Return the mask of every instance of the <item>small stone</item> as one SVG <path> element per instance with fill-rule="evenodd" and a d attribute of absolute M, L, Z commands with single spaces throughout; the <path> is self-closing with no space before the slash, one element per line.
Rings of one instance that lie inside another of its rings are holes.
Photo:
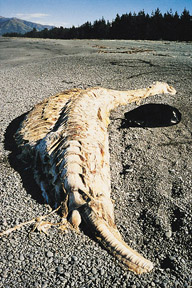
<path fill-rule="evenodd" d="M 92 268 L 92 272 L 95 276 L 97 273 L 97 269 L 96 268 Z"/>
<path fill-rule="evenodd" d="M 100 274 L 102 277 L 105 273 L 105 270 L 103 269 L 100 270 Z"/>
<path fill-rule="evenodd" d="M 47 288 L 47 284 L 49 283 L 46 282 L 45 281 L 41 287 L 42 288 Z"/>
<path fill-rule="evenodd" d="M 177 261 L 176 260 L 176 257 L 174 256 L 169 256 L 169 259 L 173 262 Z"/>
<path fill-rule="evenodd" d="M 7 226 L 7 222 L 6 219 L 3 219 L 2 226 Z"/>
<path fill-rule="evenodd" d="M 10 254 L 7 259 L 10 261 L 12 258 L 13 260 L 13 255 L 11 254 Z"/>
<path fill-rule="evenodd" d="M 72 261 L 76 262 L 78 259 L 76 256 L 73 256 L 71 257 Z"/>
<path fill-rule="evenodd" d="M 166 285 L 168 285 L 164 282 L 160 284 L 161 286 L 159 287 L 166 288 Z"/>
<path fill-rule="evenodd" d="M 5 278 L 6 278 L 8 274 L 8 270 L 4 270 L 2 274 L 2 277 Z"/>
<path fill-rule="evenodd" d="M 24 257 L 22 253 L 19 258 L 21 260 L 19 261 L 24 261 Z"/>
<path fill-rule="evenodd" d="M 55 265 L 57 266 L 59 263 L 59 261 L 56 257 L 54 260 Z"/>
<path fill-rule="evenodd" d="M 172 231 L 170 230 L 166 232 L 165 235 L 168 239 L 172 237 Z"/>
<path fill-rule="evenodd" d="M 63 266 L 58 266 L 57 269 L 58 274 L 63 274 L 64 271 Z"/>
<path fill-rule="evenodd" d="M 53 257 L 53 253 L 50 251 L 47 252 L 47 257 L 50 257 L 48 258 Z"/>
<path fill-rule="evenodd" d="M 180 287 L 180 284 L 177 280 L 175 283 L 175 287 L 179 287 L 178 288 Z"/>
<path fill-rule="evenodd" d="M 34 287 L 36 287 L 34 288 L 39 287 L 39 282 L 36 281 L 34 284 Z"/>
<path fill-rule="evenodd" d="M 49 264 L 53 262 L 53 258 L 49 258 L 48 261 Z"/>
<path fill-rule="evenodd" d="M 68 279 L 70 277 L 70 273 L 66 272 L 65 275 Z"/>

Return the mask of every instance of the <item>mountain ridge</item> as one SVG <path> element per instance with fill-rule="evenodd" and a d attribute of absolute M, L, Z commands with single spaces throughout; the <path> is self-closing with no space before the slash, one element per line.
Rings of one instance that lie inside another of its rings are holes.
<path fill-rule="evenodd" d="M 46 27 L 48 30 L 54 28 L 54 26 L 48 25 L 44 25 L 28 21 L 24 20 L 14 17 L 11 18 L 0 16 L 0 36 L 1 36 L 7 33 L 17 33 L 24 34 L 28 32 L 29 32 L 35 28 L 38 31 L 44 30 Z"/>

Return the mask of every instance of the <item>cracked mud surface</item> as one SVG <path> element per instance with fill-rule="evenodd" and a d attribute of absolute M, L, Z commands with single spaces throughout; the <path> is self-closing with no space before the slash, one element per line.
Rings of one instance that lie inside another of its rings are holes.
<path fill-rule="evenodd" d="M 177 108 L 182 114 L 181 122 L 177 125 L 168 127 L 148 128 L 132 127 L 121 129 L 121 121 L 125 113 L 136 108 L 135 104 L 120 107 L 111 113 L 111 123 L 109 127 L 109 134 L 111 165 L 112 197 L 115 201 L 115 210 L 116 222 L 121 233 L 126 242 L 154 262 L 155 267 L 152 273 L 138 276 L 127 270 L 82 231 L 78 234 L 72 231 L 65 235 L 52 228 L 47 236 L 37 232 L 28 237 L 31 227 L 26 227 L 0 239 L 0 287 L 105 287 L 156 287 L 175 288 L 191 287 L 192 254 L 191 245 L 191 232 L 192 151 L 191 147 L 192 143 L 192 90 L 191 86 L 192 72 L 192 44 L 188 43 L 145 41 L 107 41 L 75 40 L 71 41 L 28 39 L 16 39 L 0 38 L 1 77 L 0 102 L 1 111 L 0 126 L 0 231 L 49 212 L 49 208 L 43 202 L 39 189 L 35 184 L 29 170 L 25 171 L 16 158 L 15 147 L 12 136 L 23 115 L 44 98 L 66 89 L 77 87 L 82 88 L 97 86 L 122 90 L 146 87 L 154 81 L 165 81 L 172 85 L 178 92 L 176 96 L 159 95 L 145 100 L 140 104 L 155 103 L 163 103 Z M 58 215 L 53 215 L 51 221 L 59 221 Z"/>

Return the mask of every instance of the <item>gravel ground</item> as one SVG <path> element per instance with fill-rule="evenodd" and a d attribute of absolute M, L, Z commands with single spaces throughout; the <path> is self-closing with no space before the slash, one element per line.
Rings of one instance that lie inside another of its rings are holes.
<path fill-rule="evenodd" d="M 92 86 L 100 86 L 117 89 L 129 89 L 145 87 L 155 81 L 164 81 L 174 86 L 178 92 L 175 96 L 159 95 L 147 99 L 142 103 L 165 103 L 175 107 L 182 113 L 182 120 L 178 125 L 158 128 L 133 128 L 119 129 L 124 113 L 136 108 L 136 104 L 120 107 L 111 113 L 111 123 L 109 127 L 112 184 L 112 197 L 115 201 L 115 210 L 116 222 L 124 240 L 156 264 L 152 273 L 138 276 L 124 268 L 110 255 L 82 231 L 78 234 L 72 231 L 65 235 L 52 228 L 47 235 L 36 232 L 30 233 L 32 226 L 27 226 L 0 239 L 0 287 L 6 288 L 29 287 L 49 288 L 54 287 L 125 287 L 136 288 L 140 287 L 185 288 L 191 287 L 192 256 L 191 245 L 191 193 L 192 151 L 191 147 L 192 115 L 192 85 L 192 43 L 136 41 L 112 41 L 80 40 L 66 41 L 58 40 L 16 39 L 0 38 L 0 107 L 1 111 L 0 126 L 0 231 L 49 212 L 49 207 L 43 203 L 39 188 L 35 185 L 30 171 L 25 171 L 16 157 L 13 135 L 23 115 L 44 98 L 66 89 L 75 87 L 84 88 Z M 59 215 L 53 215 L 50 221 L 59 221 Z"/>

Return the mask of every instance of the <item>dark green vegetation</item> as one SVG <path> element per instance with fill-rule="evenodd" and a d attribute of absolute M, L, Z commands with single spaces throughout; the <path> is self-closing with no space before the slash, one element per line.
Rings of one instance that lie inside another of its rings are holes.
<path fill-rule="evenodd" d="M 145 13 L 144 11 L 140 11 L 137 15 L 131 13 L 120 16 L 117 14 L 116 18 L 111 22 L 106 22 L 104 18 L 94 21 L 94 23 L 87 22 L 78 27 L 64 28 L 62 27 L 49 30 L 46 28 L 40 32 L 35 28 L 31 31 L 26 33 L 23 35 L 15 33 L 8 33 L 3 36 L 19 36 L 37 38 L 64 39 L 122 39 L 145 40 L 151 40 L 192 41 L 192 17 L 189 12 L 185 8 L 180 17 L 176 11 L 174 15 L 171 10 L 163 15 L 158 8 L 156 11 L 150 15 Z"/>

